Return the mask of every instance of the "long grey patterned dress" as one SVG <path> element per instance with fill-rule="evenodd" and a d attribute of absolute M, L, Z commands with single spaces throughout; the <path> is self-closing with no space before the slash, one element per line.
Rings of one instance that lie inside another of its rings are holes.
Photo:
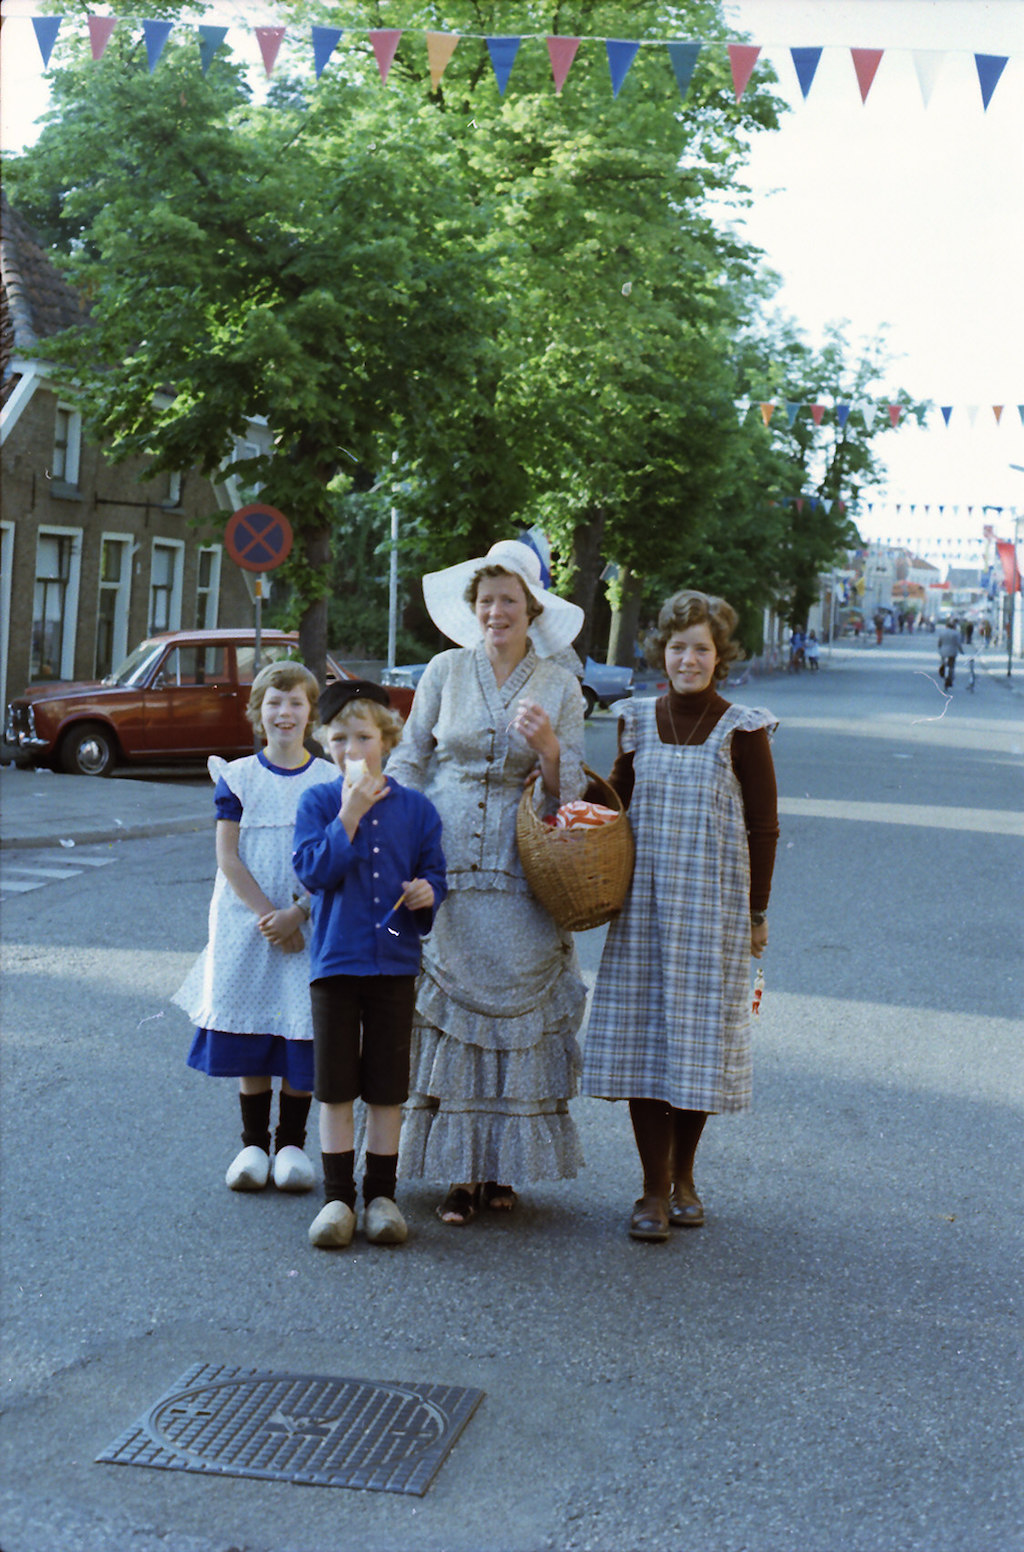
<path fill-rule="evenodd" d="M 401 742 L 387 764 L 387 774 L 429 796 L 441 815 L 450 890 L 425 944 L 413 1033 L 409 1102 L 402 1134 L 400 1173 L 442 1181 L 526 1181 L 574 1177 L 583 1158 L 567 1102 L 577 1089 L 580 1060 L 577 1038 L 586 998 L 573 943 L 529 892 L 515 845 L 515 819 L 525 777 L 538 760 L 523 738 L 508 728 L 519 700 L 525 696 L 544 706 L 560 743 L 561 802 L 583 792 L 583 699 L 576 679 L 568 671 L 531 650 L 500 688 L 483 646 L 446 651 L 432 660 L 421 679 Z"/>
<path fill-rule="evenodd" d="M 716 1112 L 745 1110 L 751 1098 L 749 858 L 742 794 L 730 760 L 732 733 L 777 726 L 769 711 L 730 705 L 702 745 L 663 744 L 658 732 L 655 700 L 620 703 L 622 751 L 634 750 L 635 787 L 630 812 L 636 843 L 636 863 L 631 889 L 621 914 L 610 927 L 596 983 L 585 1043 L 583 1091 L 604 1098 L 652 1098 L 682 1109 Z"/>

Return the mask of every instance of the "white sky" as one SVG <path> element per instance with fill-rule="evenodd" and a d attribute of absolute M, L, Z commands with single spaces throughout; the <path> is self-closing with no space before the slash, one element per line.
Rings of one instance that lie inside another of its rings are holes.
<path fill-rule="evenodd" d="M 829 319 L 849 319 L 852 339 L 870 339 L 886 323 L 893 368 L 878 397 L 903 388 L 916 398 L 954 406 L 950 425 L 906 426 L 880 440 L 890 477 L 858 519 L 865 537 L 906 539 L 937 557 L 954 537 L 974 541 L 986 519 L 1008 535 L 1014 506 L 1024 517 L 1024 466 L 1024 427 L 1017 406 L 1024 403 L 1024 0 L 723 0 L 727 19 L 747 31 L 777 68 L 781 93 L 794 105 L 778 133 L 757 136 L 748 173 L 756 199 L 745 220 L 746 233 L 784 280 L 779 304 L 799 321 L 814 344 Z M 39 11 L 29 0 L 3 4 L 1 144 L 7 149 L 31 142 L 33 121 L 47 103 L 40 58 L 29 16 Z M 814 45 L 825 47 L 808 100 L 801 97 L 788 49 Z M 866 104 L 862 105 L 849 48 L 886 48 Z M 983 111 L 974 53 L 1010 55 L 987 111 Z M 924 107 L 912 56 L 915 50 L 946 50 L 929 107 Z M 209 6 L 209 19 L 233 24 L 229 43 L 238 48 L 246 0 Z M 253 0 L 253 21 L 267 21 L 266 0 Z M 1003 516 L 981 516 L 985 504 L 1004 507 Z M 1000 426 L 991 411 L 994 404 L 1006 405 Z M 967 407 L 978 406 L 973 428 Z"/>

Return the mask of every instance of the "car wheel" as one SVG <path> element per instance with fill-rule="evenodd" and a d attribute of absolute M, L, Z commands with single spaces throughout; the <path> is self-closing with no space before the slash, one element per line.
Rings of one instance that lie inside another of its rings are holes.
<path fill-rule="evenodd" d="M 585 701 L 585 717 L 590 719 L 598 703 L 598 699 L 596 694 L 588 685 L 583 685 L 582 688 Z"/>
<path fill-rule="evenodd" d="M 61 744 L 60 765 L 66 773 L 97 777 L 110 776 L 116 762 L 116 751 L 113 737 L 109 730 L 98 724 L 85 723 L 72 728 L 65 736 Z"/>

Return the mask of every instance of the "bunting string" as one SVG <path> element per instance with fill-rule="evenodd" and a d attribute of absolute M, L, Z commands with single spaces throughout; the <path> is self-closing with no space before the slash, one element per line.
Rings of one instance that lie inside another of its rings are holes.
<path fill-rule="evenodd" d="M 852 414 L 859 413 L 867 430 L 872 430 L 879 415 L 886 417 L 892 430 L 904 423 L 915 424 L 921 428 L 940 424 L 948 430 L 956 412 L 958 423 L 964 415 L 972 429 L 976 427 L 982 406 L 975 403 L 961 406 L 945 405 L 930 405 L 917 412 L 896 401 L 850 400 L 830 403 L 781 400 L 756 401 L 743 398 L 733 401 L 740 426 L 744 425 L 755 405 L 765 429 L 770 427 L 777 412 L 785 418 L 789 430 L 794 429 L 801 414 L 805 411 L 816 427 L 821 427 L 828 416 L 833 418 L 838 429 L 844 429 Z M 994 404 L 984 409 L 992 415 L 997 428 L 1006 421 L 1011 423 L 1014 411 L 1024 426 L 1024 403 L 1014 405 Z"/>
<path fill-rule="evenodd" d="M 523 43 L 546 45 L 555 95 L 562 94 L 582 44 L 604 46 L 612 98 L 618 98 L 639 51 L 655 49 L 665 54 L 681 100 L 686 98 L 700 56 L 705 52 L 726 50 L 737 106 L 747 89 L 764 48 L 758 44 L 730 43 L 716 39 L 631 39 L 538 34 L 492 35 L 394 28 L 361 30 L 314 25 L 302 33 L 311 48 L 314 73 L 318 82 L 341 46 L 369 41 L 382 82 L 385 86 L 400 42 L 405 36 L 425 46 L 433 90 L 437 90 L 459 43 L 482 43 L 486 48 L 500 95 L 504 95 Z M 856 48 L 847 49 L 861 102 L 865 105 L 887 53 L 911 54 L 924 108 L 928 107 L 947 53 L 970 52 L 952 50 Z M 152 19 L 140 20 L 150 74 L 156 70 L 171 33 L 192 32 L 198 42 L 201 67 L 205 74 L 218 50 L 226 44 L 228 28 L 204 24 L 188 25 Z M 982 110 L 986 112 L 1012 55 L 973 52 Z M 808 101 L 825 47 L 794 46 L 787 48 L 802 101 Z M 252 30 L 268 80 L 272 75 L 288 30 L 283 26 L 253 26 Z M 116 16 L 90 14 L 86 17 L 92 60 L 100 61 L 116 27 L 136 24 Z M 31 18 L 45 70 L 66 18 L 60 14 Z"/>

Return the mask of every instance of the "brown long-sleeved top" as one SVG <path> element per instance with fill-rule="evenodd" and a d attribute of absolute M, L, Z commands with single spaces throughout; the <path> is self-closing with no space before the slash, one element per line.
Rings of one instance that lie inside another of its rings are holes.
<path fill-rule="evenodd" d="M 750 910 L 767 910 L 779 832 L 777 805 L 777 786 L 767 730 L 735 731 L 731 741 L 732 765 L 741 789 L 747 830 L 750 865 Z M 693 694 L 681 694 L 672 689 L 656 703 L 657 728 L 663 744 L 703 744 L 729 705 L 712 686 Z M 635 780 L 633 751 L 623 752 L 620 748 L 608 779 L 625 806 L 629 807 Z"/>

